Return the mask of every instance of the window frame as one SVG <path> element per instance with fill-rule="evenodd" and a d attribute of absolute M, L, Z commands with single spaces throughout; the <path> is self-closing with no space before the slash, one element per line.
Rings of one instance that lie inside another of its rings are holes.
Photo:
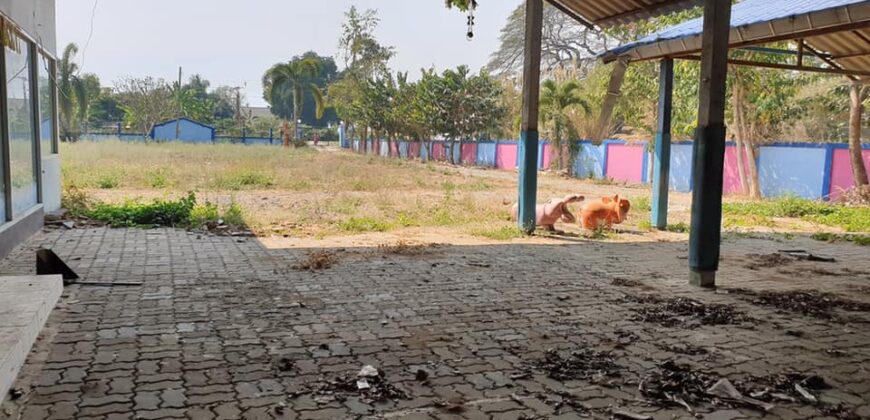
<path fill-rule="evenodd" d="M 6 46 L 1 44 L 2 52 L 0 56 L 0 90 L 0 119 L 0 159 L 2 159 L 3 166 L 2 175 L 5 217 L 4 223 L 11 222 L 13 210 L 12 201 L 11 168 L 10 156 L 11 156 L 8 128 L 8 102 L 7 93 L 8 87 L 6 82 L 7 78 L 6 69 Z"/>

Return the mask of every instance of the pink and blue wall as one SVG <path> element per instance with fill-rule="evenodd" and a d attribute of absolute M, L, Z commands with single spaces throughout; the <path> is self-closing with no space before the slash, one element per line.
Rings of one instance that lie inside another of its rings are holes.
<path fill-rule="evenodd" d="M 762 196 L 773 197 L 790 195 L 813 199 L 834 199 L 853 185 L 848 146 L 844 144 L 778 143 L 760 147 L 757 159 Z M 619 182 L 642 184 L 649 183 L 649 166 L 652 162 L 646 141 L 630 143 L 616 140 L 609 140 L 597 145 L 587 141 L 580 141 L 581 149 L 573 168 L 573 175 L 580 178 L 612 179 Z M 516 170 L 518 161 L 516 141 L 484 141 L 469 143 L 455 143 L 453 153 L 455 162 L 470 166 L 490 167 L 505 170 Z M 692 160 L 692 142 L 677 142 L 672 144 L 670 174 L 670 190 L 688 192 L 692 190 L 691 164 Z M 425 145 L 417 142 L 394 142 L 391 148 L 386 140 L 380 143 L 380 155 L 385 157 L 430 160 Z M 736 146 L 730 143 L 726 147 L 724 190 L 726 194 L 740 192 Z M 542 141 L 539 147 L 539 169 L 546 170 L 551 166 L 551 145 Z M 433 141 L 431 160 L 446 161 L 450 148 L 446 142 Z M 870 172 L 870 144 L 863 149 L 865 164 Z M 358 141 L 346 143 L 357 149 Z M 367 144 L 372 151 L 372 141 Z"/>

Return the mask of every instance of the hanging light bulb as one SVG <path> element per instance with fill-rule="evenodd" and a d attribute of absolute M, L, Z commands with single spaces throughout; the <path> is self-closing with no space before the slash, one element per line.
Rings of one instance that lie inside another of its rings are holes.
<path fill-rule="evenodd" d="M 474 38 L 474 28 L 475 20 L 474 11 L 475 7 L 474 4 L 471 4 L 468 9 L 467 26 L 468 24 L 467 36 L 467 40 L 470 41 Z"/>

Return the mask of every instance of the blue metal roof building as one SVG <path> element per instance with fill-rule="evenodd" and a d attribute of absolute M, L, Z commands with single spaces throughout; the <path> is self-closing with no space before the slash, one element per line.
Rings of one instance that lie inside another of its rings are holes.
<path fill-rule="evenodd" d="M 186 118 L 180 118 L 167 121 L 159 124 L 154 127 L 150 133 L 150 137 L 155 140 L 162 141 L 179 141 L 187 143 L 212 143 L 215 138 L 215 128 L 211 126 Z"/>

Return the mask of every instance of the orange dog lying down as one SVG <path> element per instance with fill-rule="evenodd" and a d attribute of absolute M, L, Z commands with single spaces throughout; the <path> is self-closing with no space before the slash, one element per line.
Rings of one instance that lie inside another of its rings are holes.
<path fill-rule="evenodd" d="M 602 200 L 589 202 L 583 207 L 580 213 L 580 222 L 581 226 L 588 230 L 594 230 L 602 226 L 610 227 L 614 224 L 620 224 L 624 222 L 630 209 L 630 204 L 629 200 L 620 198 L 618 194 L 612 197 L 603 197 Z"/>

